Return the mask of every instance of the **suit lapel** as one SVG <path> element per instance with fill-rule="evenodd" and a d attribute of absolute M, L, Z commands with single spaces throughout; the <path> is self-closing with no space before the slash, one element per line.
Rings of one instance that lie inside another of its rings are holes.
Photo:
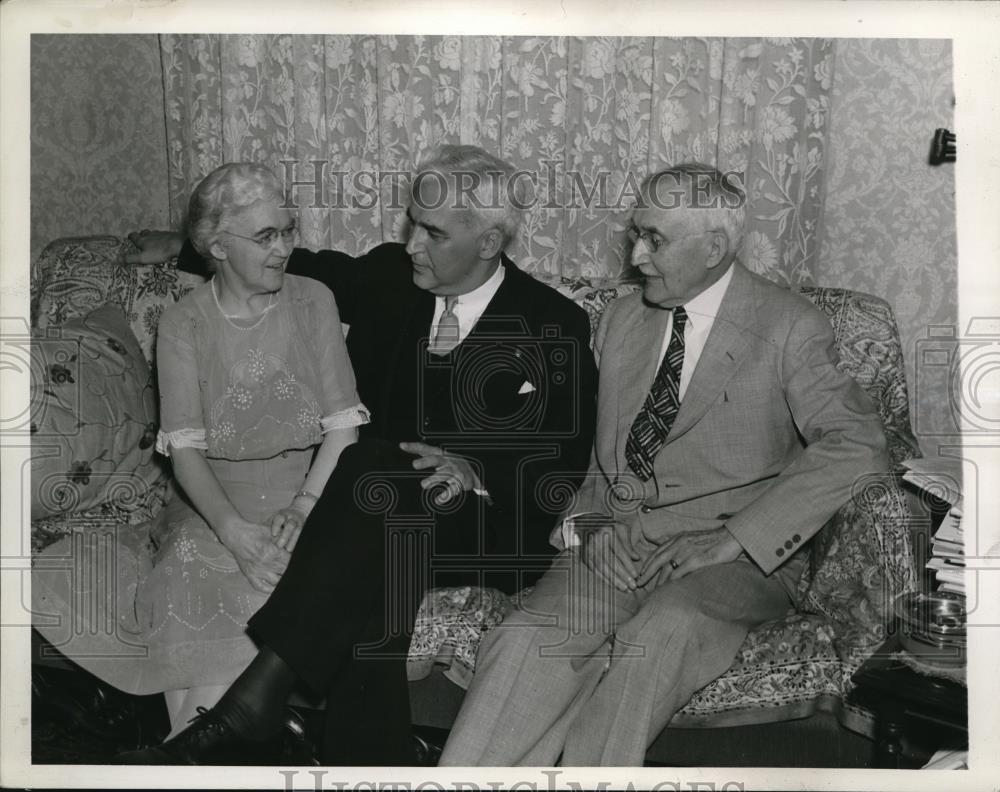
<path fill-rule="evenodd" d="M 413 297 L 402 305 L 402 314 L 391 344 L 392 353 L 390 359 L 381 365 L 388 363 L 388 372 L 384 393 L 383 414 L 390 415 L 393 411 L 391 404 L 398 395 L 396 381 L 398 375 L 403 377 L 413 370 L 414 361 L 422 361 L 420 340 L 428 337 L 435 307 L 435 296 L 414 286 Z"/>
<path fill-rule="evenodd" d="M 694 372 L 683 397 L 679 410 L 665 444 L 669 444 L 692 428 L 705 413 L 742 363 L 747 351 L 753 326 L 757 323 L 755 297 L 752 279 L 740 264 L 734 264 L 733 276 Z"/>
<path fill-rule="evenodd" d="M 623 347 L 620 351 L 621 366 L 618 384 L 618 430 L 616 434 L 616 454 L 618 471 L 624 471 L 627 466 L 625 459 L 625 446 L 631 426 L 649 393 L 658 367 L 658 355 L 670 316 L 667 310 L 645 307 L 637 315 L 633 325 L 623 336 Z"/>

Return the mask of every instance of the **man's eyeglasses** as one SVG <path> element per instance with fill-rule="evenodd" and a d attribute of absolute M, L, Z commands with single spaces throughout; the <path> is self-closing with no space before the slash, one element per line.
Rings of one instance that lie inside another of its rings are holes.
<path fill-rule="evenodd" d="M 629 225 L 627 229 L 627 234 L 630 240 L 634 243 L 641 239 L 651 252 L 655 253 L 666 241 L 659 235 L 653 232 L 643 232 L 633 225 Z"/>
<path fill-rule="evenodd" d="M 641 239 L 646 245 L 653 254 L 661 247 L 668 244 L 668 241 L 655 232 L 643 232 L 633 225 L 629 225 L 627 229 L 627 233 L 630 240 L 634 243 Z M 709 233 L 716 233 L 720 230 L 713 228 L 708 231 L 688 233 L 681 237 L 676 238 L 675 241 L 692 236 L 697 237 Z"/>
<path fill-rule="evenodd" d="M 265 230 L 254 236 L 246 236 L 229 231 L 225 229 L 220 229 L 225 233 L 254 243 L 263 249 L 267 250 L 273 248 L 279 237 L 286 243 L 294 243 L 297 238 L 297 224 L 294 219 L 289 225 L 281 229 L 276 229 L 270 228 Z"/>

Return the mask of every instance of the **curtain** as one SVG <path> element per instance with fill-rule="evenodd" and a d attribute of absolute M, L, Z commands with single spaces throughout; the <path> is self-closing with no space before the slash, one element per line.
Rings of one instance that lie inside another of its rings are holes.
<path fill-rule="evenodd" d="M 750 202 L 742 259 L 749 268 L 780 282 L 796 285 L 814 282 L 834 47 L 830 39 L 766 39 L 369 36 L 363 35 L 164 35 L 160 37 L 166 109 L 171 223 L 180 227 L 190 191 L 202 176 L 224 161 L 255 160 L 300 183 L 294 190 L 306 247 L 332 247 L 357 254 L 383 241 L 405 239 L 405 196 L 394 173 L 410 170 L 426 150 L 441 142 L 476 143 L 534 174 L 535 199 L 510 253 L 523 269 L 549 275 L 601 277 L 622 275 L 627 248 L 624 232 L 628 206 L 643 175 L 667 164 L 694 159 L 740 174 Z"/>

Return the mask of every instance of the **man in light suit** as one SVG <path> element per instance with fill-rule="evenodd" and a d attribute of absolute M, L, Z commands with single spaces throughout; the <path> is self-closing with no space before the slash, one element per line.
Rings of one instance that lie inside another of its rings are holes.
<path fill-rule="evenodd" d="M 444 752 L 442 765 L 641 765 L 647 746 L 694 693 L 728 669 L 750 628 L 788 612 L 804 562 L 807 542 L 849 497 L 856 479 L 886 469 L 885 440 L 873 402 L 838 368 L 831 325 L 809 301 L 747 271 L 736 259 L 744 217 L 744 193 L 710 167 L 689 163 L 647 177 L 632 219 L 633 261 L 645 277 L 643 293 L 622 298 L 607 308 L 596 342 L 599 364 L 598 428 L 589 472 L 571 515 L 552 535 L 561 552 L 531 595 L 481 644 L 476 674 Z"/>

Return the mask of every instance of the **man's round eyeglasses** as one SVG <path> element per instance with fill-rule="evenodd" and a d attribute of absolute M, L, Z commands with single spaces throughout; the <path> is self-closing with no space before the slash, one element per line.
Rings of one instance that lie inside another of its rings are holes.
<path fill-rule="evenodd" d="M 651 252 L 655 253 L 660 247 L 669 243 L 656 232 L 641 232 L 635 225 L 630 225 L 627 229 L 627 234 L 630 240 L 634 243 L 641 239 L 644 242 Z M 707 231 L 689 233 L 675 239 L 675 241 L 684 238 L 702 236 L 707 233 L 715 233 L 719 230 L 714 228 Z"/>
<path fill-rule="evenodd" d="M 297 237 L 297 223 L 293 220 L 289 225 L 281 229 L 276 229 L 270 228 L 265 230 L 254 236 L 246 236 L 224 229 L 220 229 L 225 233 L 254 243 L 263 249 L 271 249 L 275 244 L 279 237 L 286 243 L 294 243 Z"/>
<path fill-rule="evenodd" d="M 655 253 L 665 241 L 662 237 L 653 232 L 642 232 L 635 225 L 630 225 L 627 229 L 627 234 L 630 240 L 634 243 L 641 239 L 651 252 Z"/>

